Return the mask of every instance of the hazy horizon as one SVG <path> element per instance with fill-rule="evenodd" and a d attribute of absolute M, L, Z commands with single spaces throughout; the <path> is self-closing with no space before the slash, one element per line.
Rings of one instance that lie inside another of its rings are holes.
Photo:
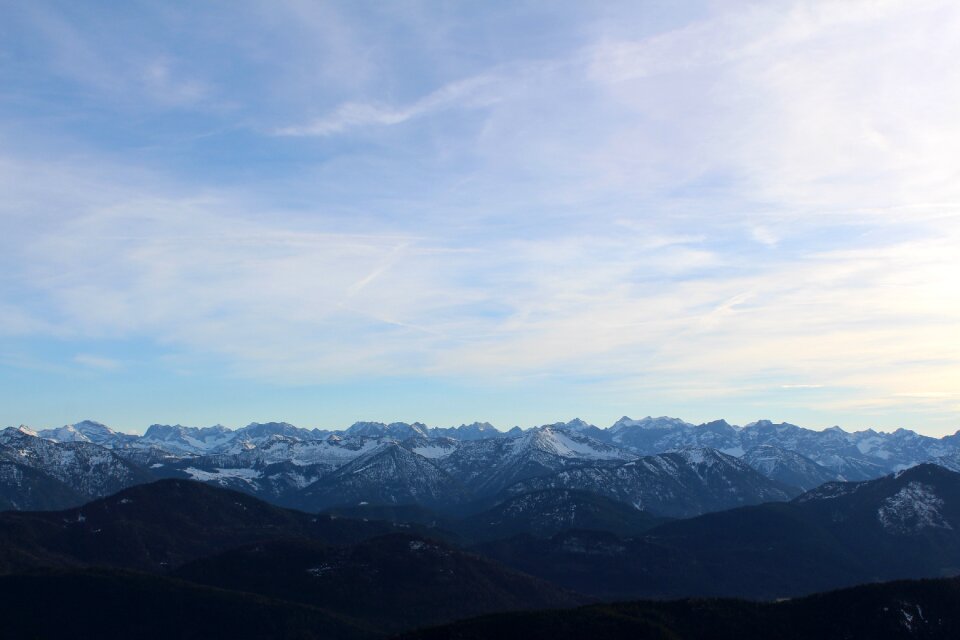
<path fill-rule="evenodd" d="M 454 425 L 481 419 L 505 428 L 581 418 L 601 426 L 638 413 L 743 424 L 763 417 L 814 428 L 907 429 L 938 437 L 960 429 L 960 5 L 945 1 L 605 3 L 381 4 L 242 0 L 229 6 L 171 3 L 85 5 L 43 0 L 0 6 L 0 424 L 51 428 L 88 416 L 121 429 L 154 423 L 229 424 L 283 420 L 305 427 L 340 428 L 360 419 Z"/>

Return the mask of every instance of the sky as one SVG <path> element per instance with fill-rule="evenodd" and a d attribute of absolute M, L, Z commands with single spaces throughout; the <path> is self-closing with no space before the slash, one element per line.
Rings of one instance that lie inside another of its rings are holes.
<path fill-rule="evenodd" d="M 721 417 L 740 425 L 763 417 L 818 428 L 908 428 L 937 437 L 960 429 L 960 4 L 951 0 L 784 2 L 309 2 L 304 0 L 92 3 L 0 0 L 0 423 L 48 428 L 88 418 L 137 433 L 152 423 L 241 426 L 253 421 L 285 420 L 304 427 L 342 428 L 357 420 L 419 420 L 438 427 L 486 419 L 502 429 L 580 418 L 605 427 L 621 416 L 672 415 L 695 423 Z"/>

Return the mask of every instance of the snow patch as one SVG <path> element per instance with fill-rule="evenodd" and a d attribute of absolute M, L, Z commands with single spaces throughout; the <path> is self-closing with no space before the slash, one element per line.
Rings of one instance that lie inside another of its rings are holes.
<path fill-rule="evenodd" d="M 929 485 L 914 481 L 908 484 L 895 494 L 886 499 L 878 510 L 877 517 L 883 527 L 892 533 L 911 533 L 930 528 L 951 529 L 953 528 L 945 519 L 941 512 L 944 502 Z"/>
<path fill-rule="evenodd" d="M 261 477 L 261 472 L 254 469 L 239 468 L 227 469 L 219 469 L 212 471 L 207 471 L 187 466 L 184 470 L 192 479 L 207 482 L 220 482 L 230 479 L 235 479 L 251 483 L 252 481 Z"/>
<path fill-rule="evenodd" d="M 334 570 L 336 567 L 330 564 L 323 564 L 316 567 L 308 568 L 307 573 L 315 577 L 319 577 Z"/>
<path fill-rule="evenodd" d="M 411 450 L 415 453 L 429 459 L 437 459 L 445 457 L 449 455 L 455 451 L 455 447 L 451 447 L 440 445 L 424 445 L 412 448 Z"/>

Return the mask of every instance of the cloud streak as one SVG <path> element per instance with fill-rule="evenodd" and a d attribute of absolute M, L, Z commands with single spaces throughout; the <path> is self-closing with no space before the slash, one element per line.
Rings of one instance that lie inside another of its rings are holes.
<path fill-rule="evenodd" d="M 305 125 L 286 127 L 275 130 L 278 136 L 330 136 L 345 133 L 355 129 L 373 126 L 388 126 L 401 124 L 414 119 L 431 116 L 452 109 L 475 109 L 491 105 L 498 101 L 497 92 L 498 79 L 491 75 L 482 75 L 448 84 L 405 106 L 393 107 L 366 103 L 348 102 L 336 108 L 333 112 L 316 119 Z"/>
<path fill-rule="evenodd" d="M 123 363 L 115 359 L 89 354 L 77 354 L 74 358 L 74 362 L 89 368 L 97 370 L 111 371 L 115 371 L 123 368 Z"/>

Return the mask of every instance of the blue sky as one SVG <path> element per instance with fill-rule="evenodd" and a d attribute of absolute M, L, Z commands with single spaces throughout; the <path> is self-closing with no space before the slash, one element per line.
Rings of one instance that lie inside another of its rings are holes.
<path fill-rule="evenodd" d="M 226 3 L 2 3 L 0 19 L 0 423 L 49 427 L 90 417 L 135 432 L 154 422 L 239 425 L 276 418 L 303 426 L 342 427 L 356 420 L 421 420 L 437 426 L 487 419 L 502 428 L 580 417 L 605 427 L 621 415 L 672 415 L 696 422 L 720 417 L 741 423 L 764 417 L 817 427 L 910 428 L 937 436 L 960 429 L 960 77 L 960 8 L 953 2 L 505 2 L 501 3 L 241 1 Z"/>

